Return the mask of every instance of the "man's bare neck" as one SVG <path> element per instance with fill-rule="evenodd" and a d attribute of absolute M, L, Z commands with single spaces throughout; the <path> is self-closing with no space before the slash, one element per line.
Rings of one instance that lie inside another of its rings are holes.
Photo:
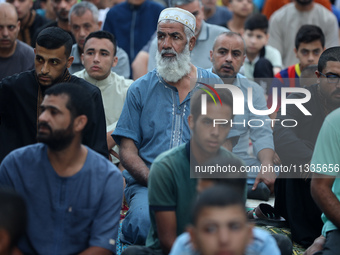
<path fill-rule="evenodd" d="M 72 143 L 69 147 L 61 151 L 54 151 L 48 148 L 48 157 L 51 164 L 54 169 L 59 176 L 64 177 L 69 177 L 74 175 L 81 170 L 86 160 L 88 152 L 87 148 L 79 143 Z"/>

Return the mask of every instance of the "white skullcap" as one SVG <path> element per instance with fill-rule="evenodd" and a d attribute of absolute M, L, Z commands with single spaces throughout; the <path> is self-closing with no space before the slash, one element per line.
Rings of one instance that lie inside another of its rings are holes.
<path fill-rule="evenodd" d="M 195 32 L 196 23 L 196 19 L 194 15 L 191 13 L 183 9 L 179 8 L 166 8 L 161 12 L 159 17 L 158 22 L 159 23 L 164 20 L 172 20 L 181 23 L 186 26 L 193 32 Z"/>

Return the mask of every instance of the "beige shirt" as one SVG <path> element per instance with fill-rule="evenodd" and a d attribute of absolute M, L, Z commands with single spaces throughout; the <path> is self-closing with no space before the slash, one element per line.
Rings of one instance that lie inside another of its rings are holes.
<path fill-rule="evenodd" d="M 84 70 L 74 73 L 74 75 L 87 81 L 96 86 L 101 90 L 106 120 L 107 132 L 114 130 L 116 126 L 121 113 L 123 108 L 124 103 L 126 98 L 126 94 L 129 87 L 133 82 L 134 80 L 126 79 L 122 76 L 120 76 L 113 72 L 105 79 L 99 81 L 94 79 L 89 76 L 85 69 Z M 117 152 L 119 151 L 116 145 L 113 149 Z M 120 162 L 116 160 L 114 163 Z"/>

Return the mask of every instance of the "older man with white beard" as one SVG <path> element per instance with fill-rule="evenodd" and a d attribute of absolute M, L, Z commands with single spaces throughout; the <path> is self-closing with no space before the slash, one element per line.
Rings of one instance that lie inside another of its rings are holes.
<path fill-rule="evenodd" d="M 123 173 L 126 180 L 125 196 L 129 206 L 129 210 L 123 222 L 122 229 L 122 242 L 132 244 L 144 244 L 150 225 L 148 202 L 148 192 L 147 185 L 150 165 L 160 153 L 190 140 L 190 131 L 187 120 L 190 112 L 190 97 L 194 90 L 198 89 L 199 83 L 212 84 L 221 82 L 218 76 L 195 66 L 190 63 L 190 52 L 194 47 L 196 39 L 194 34 L 195 28 L 195 18 L 190 12 L 177 8 L 167 8 L 161 12 L 158 22 L 157 33 L 158 46 L 157 63 L 157 68 L 136 81 L 130 86 L 118 124 L 112 136 L 120 147 L 120 158 L 125 169 Z"/>

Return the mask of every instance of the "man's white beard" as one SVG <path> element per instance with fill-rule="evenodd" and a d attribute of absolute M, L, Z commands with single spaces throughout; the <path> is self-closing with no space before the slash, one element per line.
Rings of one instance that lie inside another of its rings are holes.
<path fill-rule="evenodd" d="M 186 75 L 190 73 L 191 68 L 190 61 L 190 57 L 189 44 L 187 44 L 182 52 L 177 54 L 176 50 L 170 49 L 163 49 L 160 53 L 157 49 L 156 56 L 157 68 L 158 72 L 164 80 L 169 82 L 176 83 Z M 175 56 L 170 58 L 168 57 L 162 57 L 162 55 L 167 53 L 175 54 Z"/>

